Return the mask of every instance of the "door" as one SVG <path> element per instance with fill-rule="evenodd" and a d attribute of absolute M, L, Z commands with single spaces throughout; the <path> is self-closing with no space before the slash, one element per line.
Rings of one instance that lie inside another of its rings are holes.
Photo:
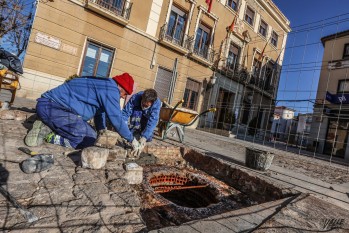
<path fill-rule="evenodd" d="M 331 155 L 338 157 L 344 158 L 347 145 L 348 133 L 348 129 L 349 122 L 348 120 L 344 120 L 330 119 L 329 121 L 324 150 L 324 154 Z"/>
<path fill-rule="evenodd" d="M 235 122 L 235 115 L 233 110 L 233 106 L 235 95 L 235 93 L 229 91 L 222 88 L 220 88 L 216 104 L 217 108 L 215 119 L 216 121 L 217 128 L 220 129 L 230 130 Z"/>

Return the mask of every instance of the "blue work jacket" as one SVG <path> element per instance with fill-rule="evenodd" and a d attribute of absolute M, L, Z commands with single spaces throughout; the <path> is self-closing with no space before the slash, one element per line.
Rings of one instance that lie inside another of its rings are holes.
<path fill-rule="evenodd" d="M 66 82 L 55 88 L 44 93 L 42 97 L 48 98 L 61 105 L 68 110 L 82 117 L 83 120 L 88 121 L 94 117 L 94 120 L 97 131 L 106 128 L 106 116 L 108 117 L 115 130 L 125 139 L 130 142 L 133 140 L 133 135 L 124 121 L 122 117 L 122 113 L 120 107 L 120 92 L 116 83 L 113 79 L 109 78 L 83 77 L 79 77 Z"/>
<path fill-rule="evenodd" d="M 154 102 L 150 108 L 142 110 L 141 103 L 142 99 L 143 91 L 142 91 L 133 95 L 128 102 L 122 112 L 124 122 L 129 122 L 129 127 L 132 132 L 139 131 L 142 137 L 146 137 L 147 141 L 151 140 L 152 136 L 153 136 L 153 132 L 159 120 L 160 109 L 161 107 L 161 102 L 159 98 Z"/>

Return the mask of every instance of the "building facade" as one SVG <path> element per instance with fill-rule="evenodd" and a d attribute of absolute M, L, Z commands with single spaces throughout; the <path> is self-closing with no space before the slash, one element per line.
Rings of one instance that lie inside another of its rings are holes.
<path fill-rule="evenodd" d="M 145 1 L 115 0 L 52 0 L 48 1 L 38 1 L 30 38 L 24 61 L 24 77 L 21 81 L 22 90 L 18 94 L 29 98 L 38 98 L 43 92 L 60 84 L 72 75 L 89 75 L 101 77 L 110 77 L 125 72 L 131 73 L 135 80 L 135 92 L 148 88 L 156 88 L 161 99 L 167 99 L 173 104 L 184 98 L 183 107 L 200 112 L 212 105 L 217 106 L 220 99 L 234 112 L 242 112 L 245 107 L 245 113 L 237 117 L 247 123 L 257 112 L 246 113 L 246 96 L 252 95 L 253 99 L 247 104 L 254 104 L 262 99 L 262 105 L 269 104 L 276 92 L 278 79 L 276 72 L 268 76 L 267 67 L 277 63 L 279 67 L 282 63 L 287 34 L 290 30 L 289 22 L 270 0 L 230 0 L 212 1 L 210 10 L 206 0 L 149 0 Z M 224 122 L 227 114 L 221 107 L 213 117 Z M 218 85 L 212 85 L 215 79 Z M 204 104 L 204 100 L 208 100 L 208 104 Z M 265 122 L 268 117 L 263 115 Z M 226 97 L 230 100 L 226 103 Z"/>
<path fill-rule="evenodd" d="M 225 7 L 228 13 L 234 13 L 231 18 L 226 17 L 221 20 L 229 20 L 223 25 L 229 25 L 229 21 L 233 18 L 233 22 L 222 33 L 226 37 L 221 39 L 217 58 L 215 62 L 214 79 L 214 83 L 208 83 L 205 93 L 205 108 L 214 106 L 218 111 L 214 114 L 209 114 L 206 118 L 202 118 L 200 125 L 205 131 L 215 132 L 219 134 L 225 135 L 228 130 L 236 134 L 240 134 L 245 135 L 249 127 L 256 127 L 260 131 L 257 135 L 263 137 L 268 136 L 271 126 L 270 120 L 273 116 L 276 96 L 287 36 L 290 31 L 289 21 L 271 1 L 249 1 L 227 0 L 225 1 L 220 1 Z M 252 126 L 249 125 L 252 120 L 257 123 Z"/>
<path fill-rule="evenodd" d="M 271 126 L 271 136 L 272 140 L 276 140 L 288 142 L 293 141 L 296 132 L 297 126 L 297 120 L 295 117 L 295 110 L 292 109 L 284 106 L 276 106 L 275 109 L 273 119 Z"/>
<path fill-rule="evenodd" d="M 317 102 L 314 107 L 314 113 L 311 128 L 309 149 L 316 151 L 316 152 L 349 160 L 348 136 L 349 124 L 349 94 L 348 68 L 349 66 L 349 30 L 341 32 L 321 38 L 321 41 L 324 47 L 324 51 L 319 82 L 317 92 Z"/>
<path fill-rule="evenodd" d="M 298 123 L 296 132 L 297 134 L 297 144 L 303 147 L 307 147 L 311 128 L 312 121 L 313 119 L 313 114 L 311 113 L 307 113 L 303 114 L 299 113 L 297 117 L 298 119 Z"/>

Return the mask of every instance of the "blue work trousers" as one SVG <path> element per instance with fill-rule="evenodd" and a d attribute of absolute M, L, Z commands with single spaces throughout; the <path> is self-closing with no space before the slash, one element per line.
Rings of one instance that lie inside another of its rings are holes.
<path fill-rule="evenodd" d="M 86 147 L 93 146 L 97 138 L 97 134 L 95 130 L 86 122 L 82 118 L 76 114 L 70 109 L 65 108 L 59 104 L 47 98 L 39 98 L 37 104 L 36 108 L 37 114 L 41 121 L 50 128 L 57 134 L 70 142 L 70 146 L 76 149 L 81 149 Z"/>

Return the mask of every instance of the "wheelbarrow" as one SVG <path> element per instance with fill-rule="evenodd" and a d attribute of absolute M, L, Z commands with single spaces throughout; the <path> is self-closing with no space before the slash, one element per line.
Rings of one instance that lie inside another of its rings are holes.
<path fill-rule="evenodd" d="M 165 101 L 163 103 L 167 106 L 160 109 L 160 120 L 158 126 L 158 132 L 160 136 L 164 141 L 169 133 L 174 131 L 176 132 L 180 142 L 182 143 L 184 139 L 184 131 L 185 127 L 193 125 L 199 117 L 209 112 L 215 112 L 217 108 L 211 108 L 200 113 L 200 114 L 194 111 L 189 110 L 180 108 L 177 107 L 185 101 L 181 100 L 173 107 L 167 104 Z"/>
<path fill-rule="evenodd" d="M 19 89 L 19 75 L 14 72 L 8 70 L 2 69 L 4 70 L 0 70 L 0 106 L 2 106 L 2 103 L 7 102 L 11 105 L 14 101 L 16 94 L 17 89 Z"/>

